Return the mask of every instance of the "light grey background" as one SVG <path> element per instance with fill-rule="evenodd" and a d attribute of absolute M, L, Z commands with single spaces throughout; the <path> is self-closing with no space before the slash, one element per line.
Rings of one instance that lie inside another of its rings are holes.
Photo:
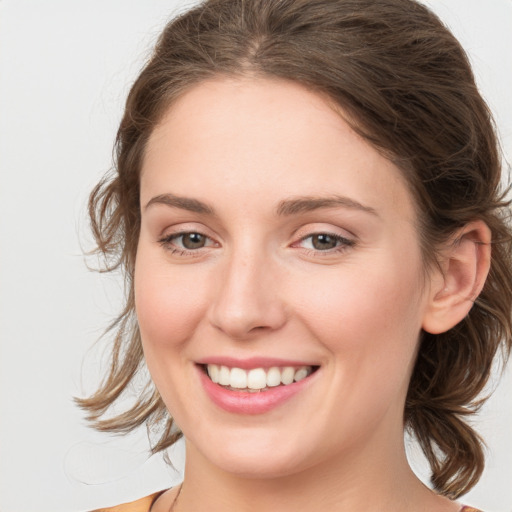
<path fill-rule="evenodd" d="M 0 0 L 0 471 L 0 512 L 77 512 L 134 499 L 179 481 L 180 473 L 166 467 L 159 456 L 147 460 L 145 431 L 120 439 L 86 429 L 80 412 L 72 405 L 71 396 L 93 390 L 96 377 L 101 374 L 101 346 L 89 349 L 118 309 L 123 289 L 118 279 L 88 272 L 83 261 L 82 248 L 90 248 L 85 209 L 88 192 L 111 163 L 111 149 L 126 93 L 166 19 L 193 2 L 173 0 Z M 512 161 L 512 0 L 432 0 L 428 3 L 441 15 L 470 53 L 481 89 L 495 113 L 507 158 Z M 489 460 L 483 479 L 464 501 L 492 512 L 512 511 L 512 374 L 509 370 L 476 423 L 489 445 Z M 424 476 L 425 467 L 415 447 L 410 448 L 414 467 Z M 173 459 L 180 469 L 183 451 L 178 447 Z"/>

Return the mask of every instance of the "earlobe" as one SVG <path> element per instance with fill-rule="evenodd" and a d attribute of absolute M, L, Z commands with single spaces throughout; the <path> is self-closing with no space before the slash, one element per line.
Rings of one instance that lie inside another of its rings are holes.
<path fill-rule="evenodd" d="M 456 233 L 451 242 L 442 253 L 442 259 L 439 271 L 432 275 L 429 300 L 423 321 L 422 328 L 432 334 L 438 334 L 449 330 L 465 318 L 482 289 L 489 271 L 491 254 L 491 233 L 489 227 L 482 221 L 475 221 L 468 224 Z"/>

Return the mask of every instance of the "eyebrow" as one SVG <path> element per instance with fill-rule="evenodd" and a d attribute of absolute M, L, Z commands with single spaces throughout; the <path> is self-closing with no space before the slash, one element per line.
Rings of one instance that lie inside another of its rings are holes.
<path fill-rule="evenodd" d="M 373 208 L 362 204 L 350 198 L 342 196 L 335 195 L 327 197 L 302 196 L 281 201 L 276 210 L 277 216 L 288 216 L 312 211 L 325 208 L 342 207 L 357 210 L 374 215 L 378 217 L 377 211 Z M 167 193 L 156 196 L 149 200 L 143 209 L 146 209 L 155 204 L 160 204 L 193 212 L 206 215 L 215 215 L 214 209 L 209 205 L 197 199 L 174 195 L 174 194 Z"/>
<path fill-rule="evenodd" d="M 203 202 L 196 199 L 173 195 L 174 194 L 166 193 L 168 194 L 163 194 L 153 197 L 144 207 L 145 210 L 155 204 L 161 204 L 176 208 L 182 209 L 196 213 L 210 215 L 215 215 L 213 208 Z"/>
<path fill-rule="evenodd" d="M 324 197 L 304 196 L 286 200 L 280 202 L 277 209 L 277 214 L 281 216 L 285 216 L 312 211 L 325 208 L 342 207 L 362 211 L 377 216 L 379 216 L 377 212 L 374 208 L 364 205 L 350 198 L 343 196 L 333 195 L 335 196 Z"/>

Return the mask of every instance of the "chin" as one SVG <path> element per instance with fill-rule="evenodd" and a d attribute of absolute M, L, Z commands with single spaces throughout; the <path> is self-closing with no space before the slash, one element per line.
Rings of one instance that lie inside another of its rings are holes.
<path fill-rule="evenodd" d="M 273 479 L 285 477 L 298 473 L 303 469 L 299 463 L 298 465 L 296 460 L 292 460 L 284 454 L 278 457 L 269 457 L 258 454 L 254 454 L 254 456 L 241 456 L 238 453 L 237 456 L 229 457 L 221 456 L 215 463 L 219 468 L 228 473 L 247 479 Z"/>
<path fill-rule="evenodd" d="M 252 433 L 254 435 L 224 435 L 221 442 L 198 443 L 194 447 L 190 446 L 194 451 L 200 451 L 203 458 L 207 459 L 212 465 L 227 473 L 243 478 L 256 479 L 270 479 L 284 477 L 301 472 L 313 464 L 312 454 L 307 453 L 307 443 L 301 442 L 294 442 L 289 438 L 284 441 L 282 435 L 278 441 L 272 436 L 266 436 L 261 432 Z M 187 451 L 189 448 L 189 441 L 187 441 Z"/>

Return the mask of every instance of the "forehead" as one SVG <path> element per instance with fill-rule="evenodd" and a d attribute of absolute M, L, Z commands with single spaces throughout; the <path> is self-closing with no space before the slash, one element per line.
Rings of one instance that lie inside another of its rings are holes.
<path fill-rule="evenodd" d="M 411 216 L 413 208 L 411 198 L 399 169 L 351 129 L 340 113 L 323 97 L 294 82 L 258 78 L 226 79 L 200 83 L 182 96 L 172 105 L 149 139 L 143 164 L 141 179 L 141 201 L 148 200 L 155 194 L 170 193 L 195 197 L 207 201 L 222 193 L 225 199 L 246 196 L 245 204 L 252 202 L 257 206 L 267 202 L 278 202 L 283 196 L 324 195 L 340 194 L 377 209 L 387 209 L 395 215 Z"/>

